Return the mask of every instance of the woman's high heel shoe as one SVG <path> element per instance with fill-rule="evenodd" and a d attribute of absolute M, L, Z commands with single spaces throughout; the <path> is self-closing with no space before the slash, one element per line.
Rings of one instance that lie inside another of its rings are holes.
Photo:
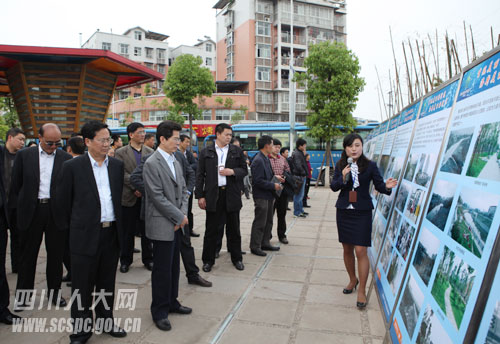
<path fill-rule="evenodd" d="M 350 294 L 355 290 L 356 290 L 358 283 L 359 285 L 359 281 L 358 279 L 354 287 L 355 288 L 348 289 L 344 288 L 343 290 L 343 294 Z"/>

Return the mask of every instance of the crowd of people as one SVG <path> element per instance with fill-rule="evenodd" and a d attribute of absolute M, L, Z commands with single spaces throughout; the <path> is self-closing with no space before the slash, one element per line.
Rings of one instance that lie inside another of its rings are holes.
<path fill-rule="evenodd" d="M 63 148 L 60 127 L 50 122 L 39 128 L 39 143 L 25 148 L 25 134 L 18 128 L 9 129 L 4 147 L 0 146 L 0 312 L 0 323 L 11 324 L 21 317 L 9 311 L 9 293 L 5 265 L 9 228 L 12 272 L 17 274 L 15 312 L 21 312 L 30 302 L 33 295 L 20 292 L 34 290 L 37 261 L 43 238 L 47 254 L 46 268 L 47 298 L 53 305 L 63 307 L 68 305 L 61 291 L 61 283 L 65 281 L 80 300 L 70 304 L 72 322 L 92 323 L 100 319 L 112 321 L 114 304 L 116 272 L 127 274 L 133 262 L 133 254 L 140 252 L 144 268 L 151 271 L 152 319 L 159 330 L 170 331 L 169 313 L 191 314 L 192 308 L 180 304 L 178 297 L 181 257 L 183 262 L 188 283 L 208 288 L 213 284 L 200 275 L 190 237 L 200 237 L 193 230 L 194 219 L 192 210 L 194 198 L 206 215 L 202 257 L 202 270 L 207 273 L 211 271 L 222 247 L 224 232 L 232 263 L 238 271 L 244 270 L 240 225 L 240 211 L 243 205 L 242 196 L 253 197 L 255 216 L 251 227 L 250 254 L 266 256 L 266 251 L 279 251 L 280 247 L 271 243 L 274 214 L 277 213 L 277 238 L 283 244 L 288 244 L 286 218 L 289 202 L 293 201 L 294 218 L 305 218 L 312 170 L 306 149 L 307 143 L 302 137 L 297 140 L 293 153 L 278 140 L 266 135 L 258 139 L 258 153 L 251 158 L 241 149 L 239 140 L 233 137 L 231 126 L 222 122 L 215 127 L 215 143 L 203 148 L 198 155 L 190 147 L 190 137 L 181 133 L 181 126 L 171 120 L 159 123 L 155 135 L 146 134 L 144 126 L 136 121 L 127 126 L 128 144 L 124 145 L 121 136 L 113 135 L 105 123 L 94 121 L 84 123 L 81 132 L 68 139 Z M 366 248 L 371 245 L 371 212 L 373 207 L 369 193 L 370 181 L 380 193 L 390 194 L 398 182 L 393 179 L 383 180 L 375 163 L 363 156 L 363 140 L 357 133 L 345 136 L 342 157 L 336 165 L 331 187 L 333 191 L 341 191 L 337 203 L 337 222 L 349 283 L 343 292 L 350 295 L 359 285 L 357 307 L 366 307 L 366 285 L 369 269 Z M 75 327 L 70 336 L 71 343 L 86 343 L 92 334 L 92 327 Z M 104 332 L 114 337 L 126 337 L 126 331 L 114 324 Z M 104 300 L 95 301 L 94 291 L 104 291 Z M 136 236 L 140 238 L 140 249 L 134 247 Z M 358 261 L 358 279 L 355 269 L 356 257 Z"/>
<path fill-rule="evenodd" d="M 190 146 L 190 137 L 181 133 L 181 126 L 171 121 L 164 121 L 157 127 L 156 135 L 146 134 L 144 126 L 136 121 L 127 126 L 128 144 L 124 145 L 121 136 L 113 135 L 105 123 L 90 120 L 63 145 L 60 127 L 49 122 L 40 127 L 38 143 L 25 147 L 25 134 L 17 127 L 7 132 L 5 146 L 0 148 L 0 227 L 0 323 L 11 324 L 20 318 L 19 314 L 30 302 L 33 295 L 19 292 L 34 290 L 36 270 L 40 247 L 44 239 L 46 251 L 47 301 L 64 308 L 68 304 L 61 291 L 61 284 L 65 281 L 80 300 L 70 304 L 72 322 L 113 318 L 113 309 L 104 305 L 114 305 L 116 270 L 127 274 L 133 262 L 133 255 L 140 252 L 144 268 L 151 271 L 152 291 L 151 315 L 158 329 L 167 331 L 172 328 L 167 316 L 171 313 L 190 314 L 192 309 L 179 303 L 178 296 L 181 257 L 185 268 L 188 283 L 209 288 L 213 284 L 200 275 L 190 237 L 200 237 L 193 229 L 193 200 L 197 199 L 198 207 L 206 212 L 202 255 L 203 271 L 209 273 L 219 256 L 225 231 L 228 251 L 235 269 L 244 270 L 240 228 L 240 211 L 243 205 L 242 196 L 254 196 L 255 216 L 251 231 L 250 253 L 259 256 L 265 256 L 267 251 L 277 251 L 280 247 L 271 245 L 273 218 L 277 213 L 277 236 L 281 243 L 288 244 L 286 218 L 289 202 L 293 199 L 294 215 L 301 218 L 306 217 L 307 197 L 304 192 L 312 171 L 306 157 L 306 140 L 297 139 L 296 149 L 290 157 L 288 149 L 268 135 L 258 139 L 259 152 L 252 158 L 241 149 L 239 140 L 233 137 L 231 126 L 225 123 L 217 124 L 215 141 L 197 154 Z M 17 274 L 16 297 L 12 313 L 9 309 L 9 291 L 5 267 L 8 229 L 10 233 L 11 268 Z M 71 343 L 85 343 L 93 333 L 87 328 L 75 328 L 70 337 Z M 116 325 L 106 331 L 111 337 L 124 337 L 127 333 Z M 97 289 L 105 292 L 105 300 L 92 307 Z M 136 236 L 140 238 L 140 249 L 134 246 Z"/>

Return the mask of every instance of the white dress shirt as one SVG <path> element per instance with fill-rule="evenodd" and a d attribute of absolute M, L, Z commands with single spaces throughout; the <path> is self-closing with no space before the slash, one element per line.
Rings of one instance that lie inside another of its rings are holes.
<path fill-rule="evenodd" d="M 215 146 L 217 154 L 218 159 L 217 160 L 217 167 L 218 181 L 218 185 L 219 187 L 226 186 L 227 182 L 227 180 L 226 176 L 224 176 L 220 175 L 219 170 L 219 166 L 221 165 L 225 166 L 227 158 L 229 146 L 229 144 L 221 148 L 215 142 Z"/>
<path fill-rule="evenodd" d="M 88 154 L 91 164 L 97 187 L 98 191 L 101 209 L 101 222 L 111 222 L 116 220 L 112 198 L 109 180 L 108 169 L 109 160 L 107 155 L 101 167 L 99 166 L 97 161 L 92 158 L 91 154 Z"/>
<path fill-rule="evenodd" d="M 174 177 L 175 180 L 176 178 L 176 176 L 174 163 L 176 160 L 174 154 L 171 154 L 164 151 L 163 149 L 159 148 L 160 153 L 167 163 Z"/>
<path fill-rule="evenodd" d="M 38 145 L 39 153 L 39 157 L 40 181 L 39 186 L 38 199 L 50 199 L 50 193 L 51 179 L 53 167 L 55 159 L 56 152 L 55 151 L 51 154 L 46 153 L 42 148 L 40 144 Z"/>

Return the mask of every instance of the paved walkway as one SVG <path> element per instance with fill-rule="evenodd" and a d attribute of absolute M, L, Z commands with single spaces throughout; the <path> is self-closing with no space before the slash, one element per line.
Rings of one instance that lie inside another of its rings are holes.
<path fill-rule="evenodd" d="M 155 327 L 150 316 L 151 288 L 150 272 L 144 269 L 140 261 L 140 254 L 136 254 L 134 263 L 127 274 L 117 273 L 117 288 L 129 288 L 138 289 L 137 305 L 135 311 L 121 310 L 115 311 L 115 317 L 139 317 L 141 322 L 140 332 L 130 333 L 124 339 L 115 339 L 107 335 L 94 335 L 88 343 L 168 343 L 173 344 L 222 343 L 226 344 L 263 343 L 317 344 L 350 343 L 378 344 L 382 342 L 385 331 L 377 298 L 374 293 L 366 310 L 361 311 L 355 308 L 356 294 L 342 295 L 342 288 L 349 282 L 343 264 L 341 246 L 337 239 L 334 203 L 337 195 L 327 189 L 311 187 L 309 215 L 308 219 L 294 219 L 288 214 L 288 231 L 289 245 L 281 245 L 281 250 L 266 257 L 258 257 L 247 253 L 244 257 L 245 271 L 239 272 L 232 266 L 228 253 L 224 251 L 209 274 L 201 273 L 214 284 L 212 288 L 203 288 L 189 285 L 182 271 L 180 283 L 180 302 L 193 308 L 192 315 L 185 316 L 173 314 L 170 318 L 173 329 L 169 332 L 162 332 Z M 69 343 L 67 333 L 12 333 L 11 328 L 0 324 L 1 343 Z M 241 226 L 243 249 L 248 251 L 251 224 L 253 219 L 253 201 L 244 199 L 244 207 L 241 213 Z M 28 317 L 69 317 L 69 310 L 48 310 L 45 304 L 41 310 L 25 311 L 19 314 Z M 36 288 L 45 288 L 45 250 L 42 245 L 37 269 Z M 204 213 L 196 208 L 195 215 L 195 231 L 204 234 Z M 200 269 L 202 237 L 192 239 Z M 17 276 L 10 273 L 10 258 L 7 262 L 8 278 L 12 296 Z M 63 294 L 68 300 L 71 290 L 64 285 Z M 275 225 L 273 243 L 277 242 Z"/>

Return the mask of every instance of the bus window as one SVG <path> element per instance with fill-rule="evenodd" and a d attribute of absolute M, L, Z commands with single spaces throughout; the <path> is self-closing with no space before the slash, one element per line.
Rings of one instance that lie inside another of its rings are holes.
<path fill-rule="evenodd" d="M 277 139 L 282 142 L 282 147 L 289 147 L 289 132 L 277 131 L 271 131 L 267 132 L 262 132 L 262 135 L 267 135 L 273 137 L 273 139 Z"/>
<path fill-rule="evenodd" d="M 254 133 L 237 133 L 236 137 L 239 139 L 241 146 L 242 150 L 249 151 L 258 150 L 257 142 L 260 137 L 260 133 Z"/>
<path fill-rule="evenodd" d="M 307 142 L 306 150 L 321 150 L 322 148 L 321 140 L 308 135 L 309 133 L 310 132 L 301 131 L 297 131 L 297 138 L 302 138 L 306 140 Z M 292 148 L 295 149 L 295 143 L 294 143 Z"/>

